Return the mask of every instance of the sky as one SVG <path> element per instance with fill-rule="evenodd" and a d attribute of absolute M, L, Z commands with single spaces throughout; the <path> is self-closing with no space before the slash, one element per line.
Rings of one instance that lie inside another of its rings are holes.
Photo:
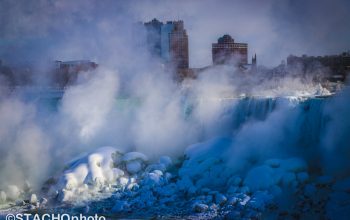
<path fill-rule="evenodd" d="M 164 21 L 171 20 L 184 20 L 189 39 L 190 67 L 199 67 L 211 65 L 211 44 L 224 34 L 229 34 L 238 42 L 249 43 L 249 60 L 256 52 L 258 59 L 258 64 L 268 66 L 276 66 L 290 54 L 299 55 L 305 54 L 314 55 L 338 54 L 350 50 L 350 33 L 349 22 L 350 1 L 344 0 L 253 0 L 249 1 L 237 0 L 203 0 L 199 1 L 183 0 L 174 1 L 166 0 L 125 1 L 119 0 L 79 0 L 75 1 L 63 0 L 59 1 L 49 0 L 0 0 L 0 58 L 6 62 L 36 61 L 45 59 L 58 60 L 73 60 L 88 59 L 100 62 L 107 59 L 114 60 L 122 59 L 124 47 L 129 44 L 130 34 L 129 28 L 138 21 L 146 22 L 154 18 Z"/>

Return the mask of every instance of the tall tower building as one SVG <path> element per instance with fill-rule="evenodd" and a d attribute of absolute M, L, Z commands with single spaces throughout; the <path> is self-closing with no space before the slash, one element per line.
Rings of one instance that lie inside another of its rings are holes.
<path fill-rule="evenodd" d="M 174 26 L 173 22 L 169 21 L 168 22 L 161 26 L 161 55 L 162 59 L 166 62 L 170 62 L 171 57 L 170 54 L 170 35 L 174 28 Z"/>
<path fill-rule="evenodd" d="M 160 56 L 161 54 L 161 28 L 163 24 L 163 23 L 157 20 L 158 19 L 153 19 L 152 21 L 144 23 L 144 25 L 146 29 L 146 40 L 148 48 L 151 54 L 154 55 Z"/>
<path fill-rule="evenodd" d="M 178 69 L 185 69 L 189 68 L 189 57 L 188 42 L 188 38 L 185 28 L 184 30 L 184 25 L 183 21 L 177 21 L 172 23 L 175 25 L 171 33 L 170 31 L 169 38 L 170 46 L 169 44 L 170 51 L 170 55 L 172 64 Z"/>
<path fill-rule="evenodd" d="M 228 64 L 243 65 L 248 64 L 248 44 L 246 43 L 235 43 L 233 38 L 229 35 L 226 34 L 218 39 L 218 42 L 212 44 L 212 57 L 214 65 L 224 64 Z"/>
<path fill-rule="evenodd" d="M 184 28 L 184 21 L 168 21 L 164 24 L 155 19 L 144 24 L 146 28 L 147 32 L 147 43 L 152 55 L 158 55 L 165 63 L 173 65 L 177 69 L 187 69 L 189 66 L 188 38 L 186 31 Z"/>

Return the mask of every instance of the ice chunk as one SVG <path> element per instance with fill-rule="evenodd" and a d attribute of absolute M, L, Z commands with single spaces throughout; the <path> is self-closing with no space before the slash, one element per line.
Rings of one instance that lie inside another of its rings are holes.
<path fill-rule="evenodd" d="M 119 184 L 122 186 L 126 186 L 128 184 L 129 180 L 128 178 L 122 177 L 118 179 Z"/>
<path fill-rule="evenodd" d="M 157 170 L 166 171 L 166 167 L 165 165 L 161 163 L 156 163 L 158 164 L 151 164 L 147 166 L 145 170 L 146 172 L 150 172 L 154 170 Z"/>
<path fill-rule="evenodd" d="M 117 178 L 123 176 L 124 176 L 124 171 L 118 168 L 113 168 L 113 172 L 115 177 Z"/>
<path fill-rule="evenodd" d="M 135 160 L 134 161 L 130 161 L 126 163 L 126 168 L 129 173 L 134 174 L 139 173 L 137 172 L 141 171 L 142 167 L 142 165 L 141 161 Z"/>
<path fill-rule="evenodd" d="M 139 152 L 131 152 L 127 153 L 120 159 L 124 162 L 134 161 L 135 160 L 148 161 L 148 158 L 143 154 Z"/>
<path fill-rule="evenodd" d="M 241 202 L 240 201 L 240 205 L 245 206 L 247 203 L 251 198 L 250 196 L 245 196 Z"/>
<path fill-rule="evenodd" d="M 59 194 L 59 195 L 58 199 L 63 202 L 73 201 L 71 200 L 74 199 L 74 194 L 73 192 L 69 190 L 63 189 Z"/>
<path fill-rule="evenodd" d="M 29 202 L 34 205 L 37 204 L 38 200 L 36 194 L 32 194 L 30 198 Z"/>
<path fill-rule="evenodd" d="M 77 188 L 78 186 L 83 184 L 89 172 L 88 167 L 86 164 L 80 164 L 72 170 L 67 171 L 61 179 L 59 183 L 64 185 L 62 186 L 66 189 L 71 190 Z"/>

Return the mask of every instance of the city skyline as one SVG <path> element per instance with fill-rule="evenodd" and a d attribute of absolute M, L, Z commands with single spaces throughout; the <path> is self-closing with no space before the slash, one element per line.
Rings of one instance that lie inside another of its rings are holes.
<path fill-rule="evenodd" d="M 290 54 L 299 55 L 305 54 L 312 55 L 338 54 L 349 49 L 350 45 L 348 40 L 350 35 L 347 26 L 349 2 L 343 0 L 331 1 L 306 1 L 301 4 L 291 1 L 266 1 L 262 3 L 258 1 L 252 1 L 248 3 L 243 1 L 222 1 L 218 3 L 214 1 L 194 2 L 176 1 L 145 1 L 141 2 L 131 1 L 108 1 L 103 4 L 93 0 L 80 2 L 59 1 L 55 2 L 43 1 L 35 1 L 15 2 L 6 0 L 1 2 L 0 43 L 0 56 L 2 60 L 40 59 L 49 57 L 53 59 L 66 60 L 87 59 L 99 61 L 104 60 L 123 50 L 119 45 L 124 45 L 128 36 L 120 36 L 121 32 L 137 21 L 149 21 L 155 17 L 161 20 L 183 20 L 186 24 L 186 28 L 189 39 L 189 57 L 192 67 L 199 67 L 211 65 L 211 44 L 224 34 L 232 35 L 237 42 L 248 42 L 250 46 L 248 54 L 256 54 L 259 58 L 259 63 L 268 66 L 276 66 Z"/>

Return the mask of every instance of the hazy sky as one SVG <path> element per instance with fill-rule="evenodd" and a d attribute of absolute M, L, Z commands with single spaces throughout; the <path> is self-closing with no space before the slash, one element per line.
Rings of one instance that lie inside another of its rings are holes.
<path fill-rule="evenodd" d="M 132 24 L 138 21 L 148 21 L 153 18 L 157 18 L 162 21 L 183 19 L 189 36 L 190 66 L 199 67 L 211 64 L 211 44 L 224 34 L 229 34 L 238 42 L 244 42 L 249 44 L 249 58 L 256 52 L 259 64 L 270 66 L 278 64 L 290 54 L 300 55 L 304 54 L 315 55 L 336 54 L 350 50 L 350 27 L 349 22 L 350 0 L 253 0 L 249 1 L 233 0 L 229 1 L 211 0 L 145 1 L 81 0 L 75 1 L 65 0 L 61 1 L 47 0 L 0 0 L 0 59 L 7 61 L 35 60 L 44 58 L 65 60 L 72 59 L 85 59 L 100 60 L 109 54 L 108 49 L 121 50 L 119 55 L 123 56 L 121 46 L 114 47 L 114 44 L 124 45 L 122 38 L 126 38 L 124 32 Z M 113 59 L 118 59 L 118 54 L 114 50 Z"/>

